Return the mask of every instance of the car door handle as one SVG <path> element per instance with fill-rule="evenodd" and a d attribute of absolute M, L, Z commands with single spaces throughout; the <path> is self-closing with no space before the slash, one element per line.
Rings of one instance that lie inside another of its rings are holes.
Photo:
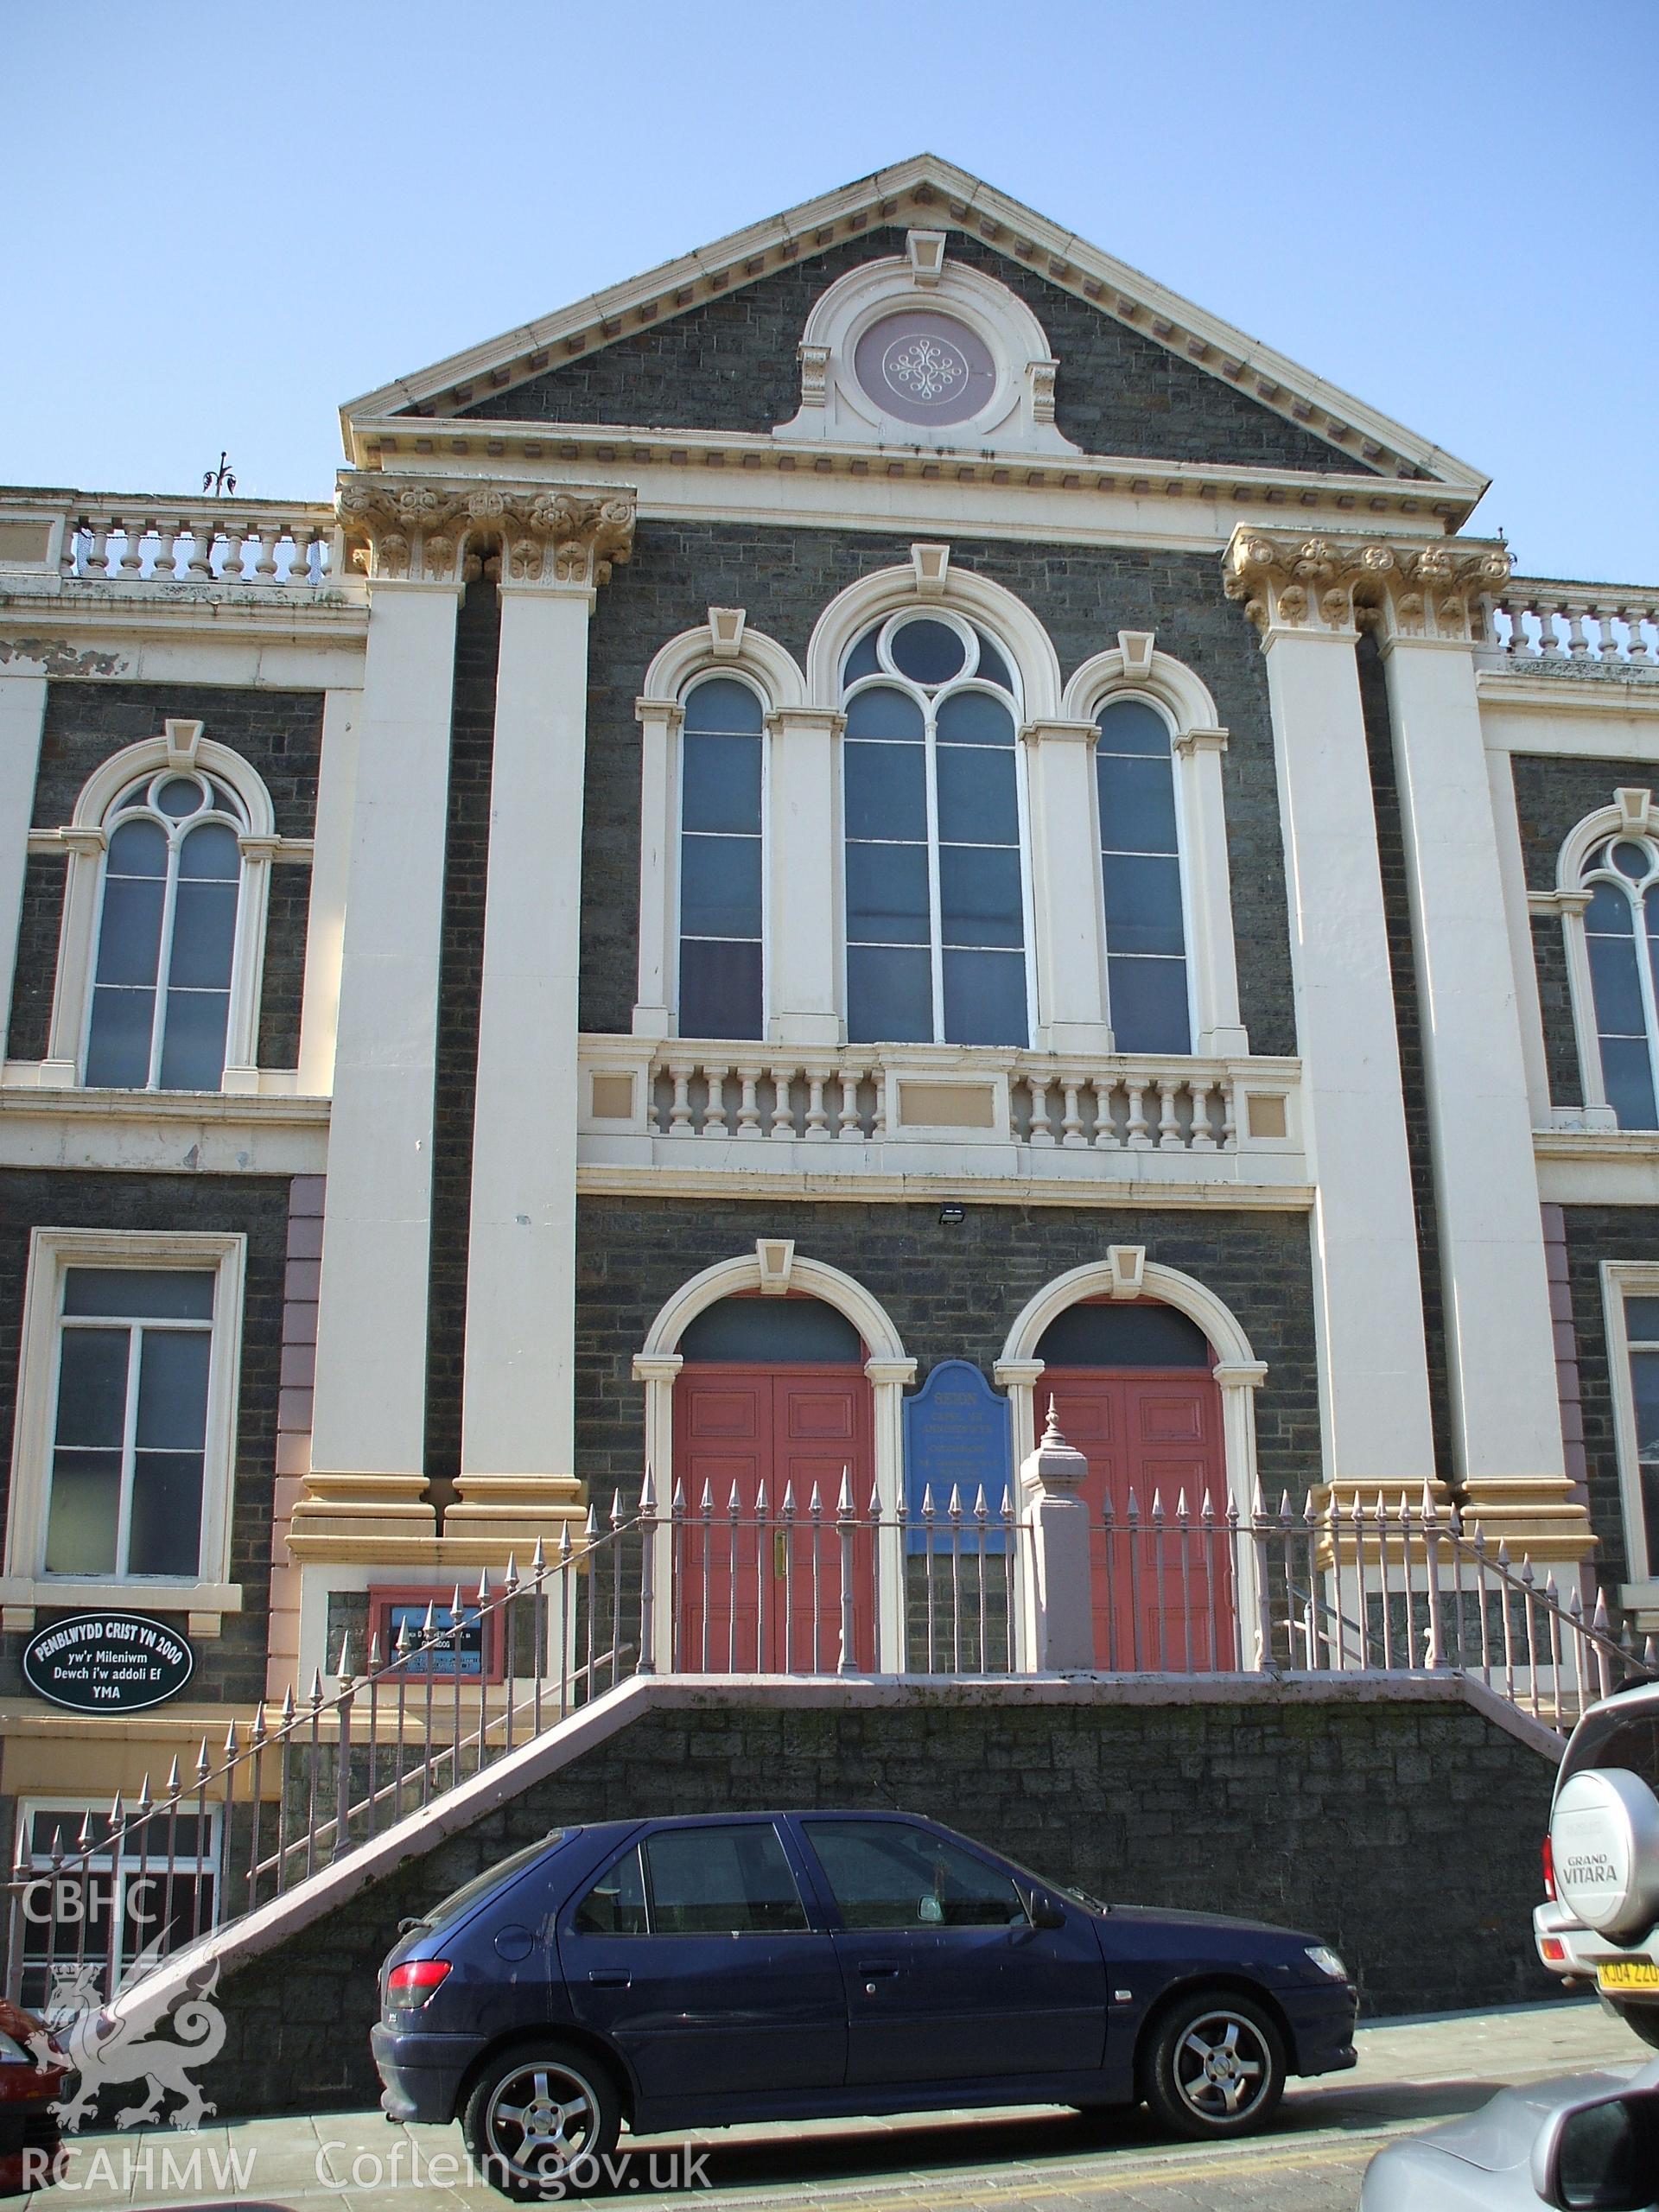
<path fill-rule="evenodd" d="M 858 1974 L 867 1977 L 888 1977 L 897 1975 L 900 1970 L 899 1961 L 893 1960 L 875 1960 L 860 1962 L 856 1970 Z"/>
<path fill-rule="evenodd" d="M 607 1988 L 626 1988 L 631 1985 L 631 1976 L 624 1971 L 611 1971 L 595 1970 L 589 1973 L 588 1979 L 591 1986 Z"/>

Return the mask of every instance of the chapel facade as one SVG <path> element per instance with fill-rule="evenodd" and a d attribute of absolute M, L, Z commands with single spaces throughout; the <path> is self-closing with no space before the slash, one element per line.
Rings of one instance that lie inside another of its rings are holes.
<path fill-rule="evenodd" d="M 834 1520 L 844 1493 L 874 1525 L 967 1515 L 982 1581 L 1049 1414 L 1085 1459 L 1091 1512 L 1243 1516 L 1281 1498 L 1445 1510 L 1638 1638 L 1659 1624 L 1659 593 L 1516 577 L 1504 545 L 1471 524 L 1479 472 L 946 162 L 919 157 L 348 403 L 337 494 L 321 505 L 7 491 L 0 518 L 0 1426 L 9 1458 L 0 1606 L 0 1780 L 19 1851 L 321 1681 L 468 1591 L 649 1502 L 682 1523 L 664 1563 L 659 1668 L 913 1671 L 915 1602 L 873 1579 L 834 1654 L 767 1535 L 689 1613 L 683 1581 L 713 1518 Z M 177 1697 L 118 1720 L 41 1701 L 22 1662 L 43 1627 L 109 1610 L 166 1623 L 194 1662 Z M 1096 1599 L 1099 1668 L 1198 1664 L 1173 1614 L 1132 1658 L 1110 1643 L 1111 1568 Z M 949 1386 L 974 1442 L 958 1472 L 917 1406 Z M 1243 1651 L 1206 1585 L 1204 1649 L 1220 1666 Z"/>

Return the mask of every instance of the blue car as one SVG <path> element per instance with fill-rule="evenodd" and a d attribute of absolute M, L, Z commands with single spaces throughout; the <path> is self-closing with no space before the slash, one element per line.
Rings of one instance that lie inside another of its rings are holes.
<path fill-rule="evenodd" d="M 1318 2075 L 1354 2065 L 1355 1991 L 1340 1959 L 1316 1938 L 1248 1921 L 1106 1904 L 1047 1881 L 938 1824 L 906 1814 L 811 1812 L 612 1822 L 557 1831 L 462 1888 L 408 1931 L 385 1963 L 372 2051 L 393 2120 L 461 2124 L 472 2158 L 505 2195 L 529 2200 L 613 2182 L 620 2126 L 651 2134 L 747 2121 L 1027 2103 L 1103 2108 L 1144 2101 L 1172 2131 L 1192 2139 L 1233 2138 L 1267 2123 L 1289 2074 Z"/>

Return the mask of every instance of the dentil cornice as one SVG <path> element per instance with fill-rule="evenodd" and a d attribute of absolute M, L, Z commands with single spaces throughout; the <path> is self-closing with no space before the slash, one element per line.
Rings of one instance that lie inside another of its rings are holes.
<path fill-rule="evenodd" d="M 510 587 L 591 589 L 608 581 L 614 567 L 631 557 L 637 505 L 632 491 L 615 486 L 520 486 L 353 474 L 340 479 L 336 509 L 352 564 L 375 580 L 455 583 L 475 573 L 486 557 L 499 561 L 501 581 Z"/>
<path fill-rule="evenodd" d="M 1386 638 L 1427 639 L 1466 644 L 1481 640 L 1489 631 L 1484 597 L 1506 585 L 1512 569 L 1508 552 L 1496 542 L 1455 539 L 1404 541 L 1372 534 L 1280 537 L 1243 524 L 1235 532 L 1224 559 L 1224 585 L 1229 598 L 1243 602 L 1246 617 L 1266 637 L 1276 631 L 1348 633 L 1361 628 L 1378 629 Z"/>

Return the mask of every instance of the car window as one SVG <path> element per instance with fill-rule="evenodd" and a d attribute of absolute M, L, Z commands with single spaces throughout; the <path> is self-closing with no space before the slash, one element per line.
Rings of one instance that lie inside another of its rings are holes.
<path fill-rule="evenodd" d="M 485 1870 L 432 1908 L 421 1924 L 426 1929 L 435 1931 L 455 1921 L 493 1890 L 503 1887 L 543 1857 L 550 1856 L 581 1832 L 574 1828 L 551 1831 L 537 1842 Z"/>
<path fill-rule="evenodd" d="M 574 1916 L 574 1929 L 581 1934 L 635 1936 L 647 1933 L 644 1879 L 639 1847 L 635 1847 L 606 1871 L 580 1903 Z"/>
<path fill-rule="evenodd" d="M 646 1839 L 644 1847 L 651 1931 L 654 1934 L 730 1934 L 804 1930 L 808 1923 L 796 1882 L 775 1829 L 768 1823 L 662 1830 Z"/>
<path fill-rule="evenodd" d="M 1596 1723 L 1586 1724 L 1566 1765 L 1567 1770 L 1624 1769 L 1634 1773 L 1659 1792 L 1659 1713 L 1619 1713 L 1616 1707 L 1598 1716 Z"/>
<path fill-rule="evenodd" d="M 890 1822 L 812 1820 L 804 1826 L 848 1928 L 858 1929 L 893 1929 L 944 1926 L 976 1927 L 1024 1924 L 1027 1914 L 1014 1881 L 967 1852 L 923 1829 Z"/>

